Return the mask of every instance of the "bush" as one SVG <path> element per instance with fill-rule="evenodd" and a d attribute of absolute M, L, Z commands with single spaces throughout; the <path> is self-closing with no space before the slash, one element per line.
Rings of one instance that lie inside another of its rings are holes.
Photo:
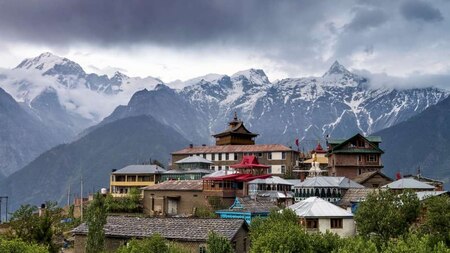
<path fill-rule="evenodd" d="M 187 253 L 188 251 L 184 249 L 175 243 L 170 243 L 158 234 L 155 234 L 150 237 L 141 240 L 139 239 L 134 239 L 130 241 L 127 245 L 122 246 L 118 249 L 117 253 Z"/>
<path fill-rule="evenodd" d="M 12 239 L 8 240 L 0 237 L 0 252 L 5 253 L 49 253 L 48 249 L 44 246 L 39 245 L 34 243 L 26 242 L 23 241 L 19 239 Z"/>

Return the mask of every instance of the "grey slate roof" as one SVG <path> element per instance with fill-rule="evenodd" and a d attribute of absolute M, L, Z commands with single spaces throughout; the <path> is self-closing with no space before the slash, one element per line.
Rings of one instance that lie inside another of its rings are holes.
<path fill-rule="evenodd" d="M 403 178 L 383 186 L 381 187 L 383 188 L 396 189 L 418 189 L 431 190 L 435 189 L 435 187 L 430 185 L 423 182 L 421 182 L 412 178 Z"/>
<path fill-rule="evenodd" d="M 137 217 L 115 216 L 108 216 L 107 223 L 104 227 L 105 235 L 108 237 L 133 238 L 140 238 L 149 237 L 156 233 L 169 240 L 188 241 L 207 241 L 209 231 L 213 231 L 223 236 L 231 241 L 242 226 L 247 228 L 244 220 L 238 219 L 204 219 L 182 218 L 147 218 Z M 85 222 L 72 230 L 73 234 L 87 235 L 88 229 Z"/>
<path fill-rule="evenodd" d="M 180 160 L 174 163 L 178 164 L 195 163 L 203 163 L 212 164 L 213 162 L 202 157 L 194 155 L 195 156 L 190 156 Z"/>
<path fill-rule="evenodd" d="M 363 188 L 365 187 L 357 183 L 352 180 L 345 177 L 340 177 L 322 176 L 318 176 L 316 177 L 311 177 L 307 178 L 302 182 L 299 183 L 294 186 L 294 188 L 315 188 L 313 187 L 321 188 L 332 187 L 339 188 L 343 188 L 347 189 L 352 188 Z"/>
<path fill-rule="evenodd" d="M 342 198 L 339 202 L 339 206 L 349 206 L 354 202 L 360 202 L 365 200 L 368 194 L 369 194 L 379 189 L 369 188 L 355 188 L 353 189 L 348 189 Z"/>
<path fill-rule="evenodd" d="M 163 191 L 167 190 L 172 191 L 202 191 L 203 189 L 203 181 L 201 180 L 171 180 L 163 182 L 154 185 L 148 186 L 141 188 L 143 190 L 152 190 Z"/>
<path fill-rule="evenodd" d="M 214 170 L 200 169 L 185 170 L 181 170 L 171 169 L 173 170 L 169 170 L 162 173 L 165 174 L 190 174 L 194 173 L 209 174 L 214 172 Z"/>
<path fill-rule="evenodd" d="M 237 198 L 238 202 L 238 205 L 236 205 L 236 200 L 235 203 L 228 209 L 227 209 L 216 211 L 219 212 L 241 212 L 262 213 L 269 212 L 273 209 L 277 210 L 279 209 L 272 200 L 268 197 L 257 197 L 253 199 L 247 196 L 248 197 Z"/>
<path fill-rule="evenodd" d="M 112 173 L 112 174 L 116 175 L 125 174 L 159 174 L 165 172 L 166 170 L 156 165 L 129 165 L 125 167 Z"/>

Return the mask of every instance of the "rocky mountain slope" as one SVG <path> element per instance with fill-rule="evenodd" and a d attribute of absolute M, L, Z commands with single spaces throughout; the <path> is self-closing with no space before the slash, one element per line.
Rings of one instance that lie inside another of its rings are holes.
<path fill-rule="evenodd" d="M 189 142 L 169 126 L 162 124 L 149 116 L 139 116 L 131 117 L 106 124 L 80 139 L 69 144 L 59 145 L 45 152 L 22 169 L 0 182 L 0 192 L 4 195 L 9 196 L 12 210 L 24 203 L 39 204 L 47 200 L 55 200 L 63 204 L 67 197 L 67 193 L 70 187 L 72 194 L 80 195 L 80 181 L 82 176 L 84 181 L 85 197 L 88 192 L 97 191 L 102 187 L 109 187 L 109 176 L 112 169 L 119 169 L 130 164 L 138 164 L 154 159 L 166 164 L 170 158 L 170 153 L 187 146 Z"/>

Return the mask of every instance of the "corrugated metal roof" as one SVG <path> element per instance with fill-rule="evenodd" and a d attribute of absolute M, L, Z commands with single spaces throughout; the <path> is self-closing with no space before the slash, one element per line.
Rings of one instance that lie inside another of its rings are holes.
<path fill-rule="evenodd" d="M 423 200 L 428 198 L 431 197 L 437 196 L 448 193 L 447 191 L 423 191 L 419 192 L 416 192 L 416 194 L 419 200 Z"/>
<path fill-rule="evenodd" d="M 215 219 L 181 218 L 147 218 L 137 217 L 115 216 L 109 216 L 104 227 L 106 237 L 109 236 L 124 238 L 140 238 L 149 237 L 154 234 L 159 234 L 164 238 L 171 240 L 194 241 L 206 241 L 210 232 L 213 231 L 217 233 L 231 241 L 242 226 L 246 228 L 245 221 L 240 219 Z M 86 235 L 88 231 L 86 224 L 84 223 L 72 230 L 72 233 Z"/>
<path fill-rule="evenodd" d="M 316 177 L 309 177 L 304 180 L 304 181 L 299 183 L 294 186 L 294 188 L 315 187 L 320 187 L 324 188 L 329 187 L 335 187 L 348 189 L 349 188 L 363 188 L 365 187 L 357 183 L 352 180 L 345 177 L 340 177 L 322 176 L 318 176 Z"/>
<path fill-rule="evenodd" d="M 157 174 L 165 172 L 166 170 L 156 165 L 129 165 L 125 167 L 112 173 L 112 174 L 116 175 L 125 174 Z"/>
<path fill-rule="evenodd" d="M 423 182 L 421 182 L 412 178 L 403 178 L 398 180 L 383 186 L 382 185 L 383 188 L 396 189 L 425 189 L 432 190 L 436 187 L 430 185 Z"/>
<path fill-rule="evenodd" d="M 353 214 L 329 202 L 317 197 L 311 197 L 304 200 L 294 204 L 288 207 L 290 209 L 294 211 L 299 217 L 310 218 L 331 218 L 335 217 L 344 218 L 352 218 Z"/>
<path fill-rule="evenodd" d="M 169 180 L 171 181 L 167 181 L 153 185 L 141 188 L 143 190 L 164 190 L 183 191 L 202 191 L 203 189 L 203 181 L 201 180 Z"/>
<path fill-rule="evenodd" d="M 206 175 L 202 178 L 216 177 L 220 177 L 228 175 L 236 174 L 238 172 L 236 171 L 231 169 L 229 170 L 220 170 L 212 173 L 208 175 Z"/>
<path fill-rule="evenodd" d="M 195 156 L 190 156 L 180 160 L 174 163 L 178 164 L 195 163 L 201 163 L 212 164 L 213 162 L 202 157 L 194 155 Z"/>
<path fill-rule="evenodd" d="M 214 153 L 233 153 L 252 152 L 285 151 L 293 151 L 292 149 L 280 144 L 257 144 L 253 145 L 233 145 L 211 146 L 198 146 L 190 148 L 190 147 L 171 153 L 173 154 L 191 154 Z"/>
<path fill-rule="evenodd" d="M 276 176 L 272 176 L 272 177 L 264 179 L 256 179 L 248 182 L 248 184 L 268 184 L 273 185 L 271 184 L 280 185 L 293 185 L 293 183 L 286 181 L 288 180 L 283 179 L 280 177 Z"/>
<path fill-rule="evenodd" d="M 172 169 L 174 170 L 169 170 L 164 172 L 163 174 L 190 174 L 195 173 L 206 174 L 210 174 L 214 172 L 214 170 L 200 169 L 181 170 L 178 170 Z"/>

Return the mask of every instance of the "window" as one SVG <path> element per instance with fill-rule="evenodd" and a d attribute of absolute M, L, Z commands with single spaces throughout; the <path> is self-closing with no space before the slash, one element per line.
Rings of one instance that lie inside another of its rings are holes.
<path fill-rule="evenodd" d="M 222 166 L 218 166 L 218 169 L 219 171 L 222 170 Z"/>
<path fill-rule="evenodd" d="M 286 166 L 285 165 L 281 165 L 281 174 L 285 174 L 286 172 Z"/>
<path fill-rule="evenodd" d="M 361 162 L 362 160 L 362 155 L 359 155 L 358 157 L 358 161 Z"/>
<path fill-rule="evenodd" d="M 218 155 L 218 160 L 221 161 L 222 159 L 222 154 L 220 152 Z"/>
<path fill-rule="evenodd" d="M 237 162 L 238 158 L 238 154 L 236 153 L 234 153 L 234 160 L 236 160 Z"/>
<path fill-rule="evenodd" d="M 376 162 L 377 160 L 377 156 L 373 154 L 371 154 L 367 156 L 367 161 L 370 162 Z"/>
<path fill-rule="evenodd" d="M 203 246 L 199 246 L 199 253 L 207 253 L 206 248 L 206 247 L 202 245 Z"/>
<path fill-rule="evenodd" d="M 204 152 L 203 157 L 205 160 L 206 158 L 206 154 Z"/>
<path fill-rule="evenodd" d="M 364 140 L 359 139 L 358 141 L 357 139 L 357 147 L 365 147 L 365 143 Z"/>
<path fill-rule="evenodd" d="M 319 223 L 318 219 L 306 219 L 306 227 L 310 229 L 315 229 L 319 227 Z"/>
<path fill-rule="evenodd" d="M 343 219 L 338 219 L 334 218 L 336 219 L 330 219 L 330 226 L 332 229 L 341 228 L 343 227 Z"/>
<path fill-rule="evenodd" d="M 211 160 L 214 161 L 215 159 L 215 154 L 211 154 Z"/>
<path fill-rule="evenodd" d="M 264 156 L 263 155 L 263 153 L 259 152 L 261 153 L 255 153 L 255 156 L 260 157 Z"/>
<path fill-rule="evenodd" d="M 227 160 L 228 162 L 229 158 L 229 153 L 226 153 L 225 156 L 225 160 Z"/>
<path fill-rule="evenodd" d="M 282 157 L 281 159 L 284 159 L 282 160 L 286 159 L 286 152 L 283 152 L 281 153 Z"/>
<path fill-rule="evenodd" d="M 268 152 L 267 155 L 267 159 L 270 160 L 272 159 L 272 152 Z"/>

